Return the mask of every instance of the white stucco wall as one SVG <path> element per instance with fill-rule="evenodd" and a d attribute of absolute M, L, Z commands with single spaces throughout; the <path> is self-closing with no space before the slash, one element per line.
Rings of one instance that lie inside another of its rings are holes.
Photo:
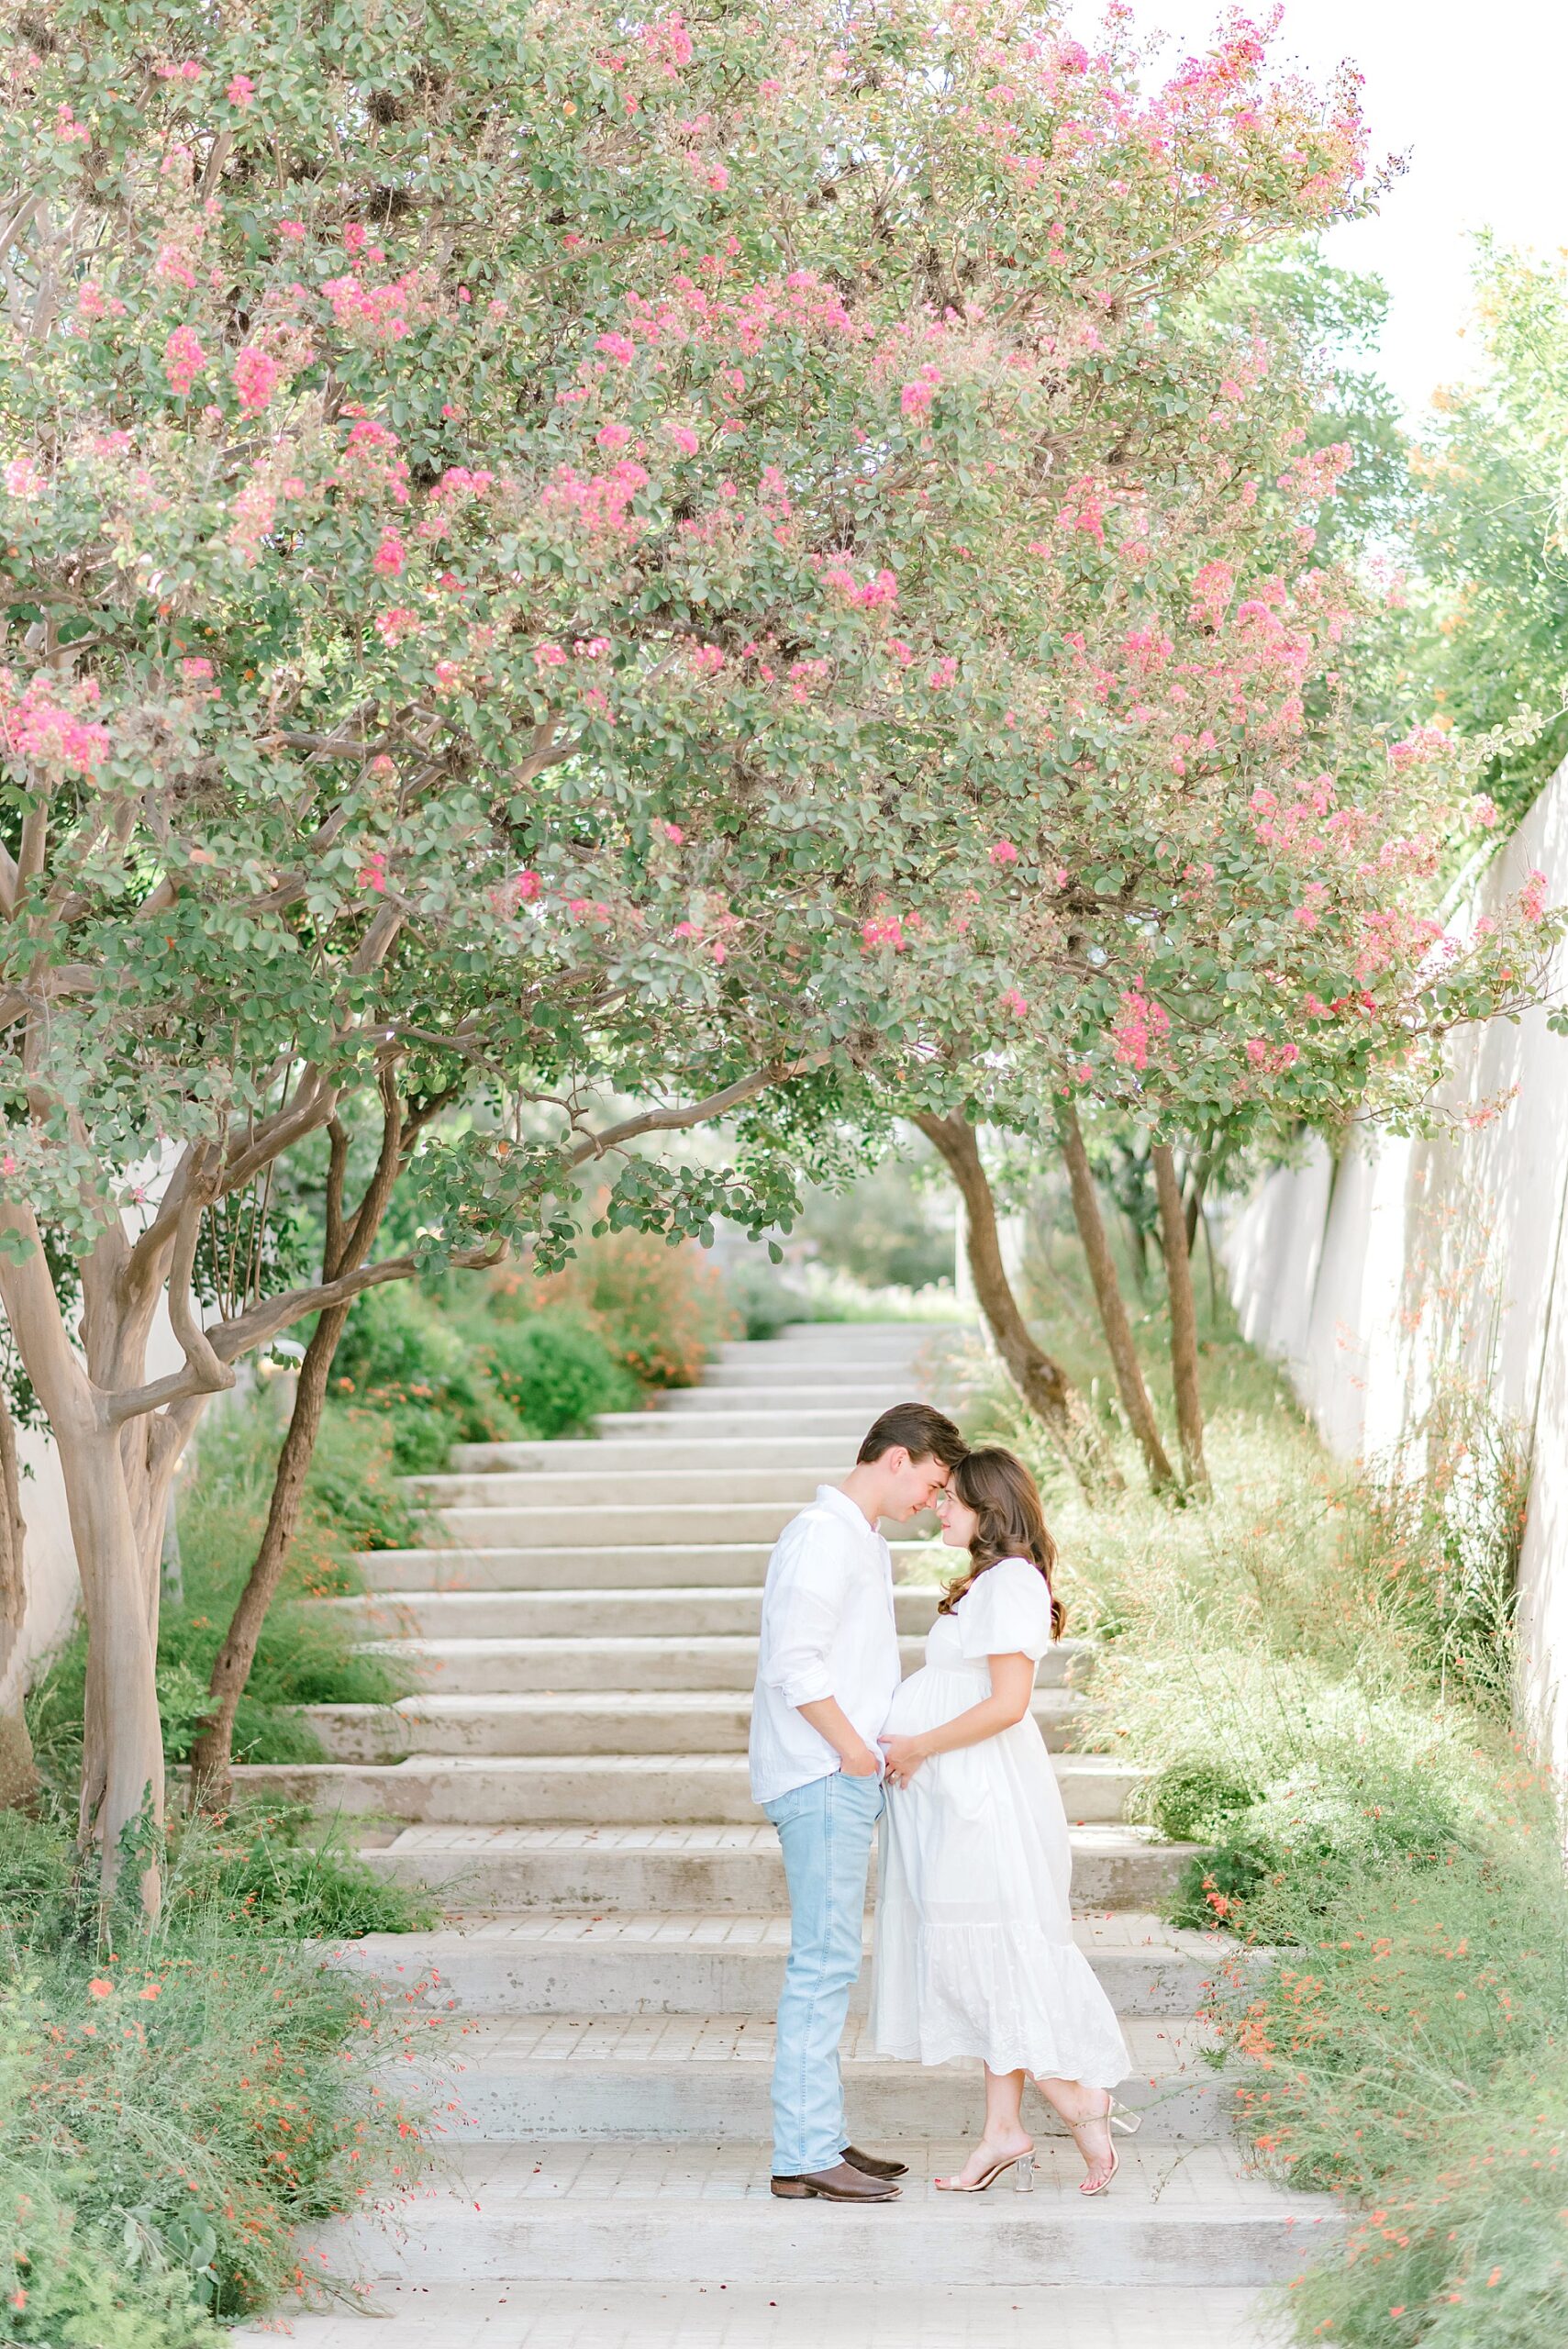
<path fill-rule="evenodd" d="M 1529 1707 L 1558 1762 L 1568 1765 L 1568 1269 L 1561 1261 L 1568 1193 L 1568 1040 L 1550 1033 L 1542 1009 L 1514 1024 L 1498 1021 L 1455 1038 L 1443 1102 L 1458 1121 L 1432 1140 L 1412 1141 L 1365 1131 L 1334 1166 L 1317 1142 L 1298 1168 L 1273 1174 L 1229 1222 L 1223 1250 L 1244 1333 L 1282 1363 L 1333 1451 L 1351 1459 L 1387 1451 L 1423 1413 L 1437 1367 L 1460 1367 L 1534 1434 L 1533 1484 L 1521 1565 L 1521 1633 Z M 1501 852 L 1476 892 L 1479 913 L 1518 888 L 1532 865 L 1546 873 L 1553 899 L 1568 890 L 1568 768 L 1563 769 Z M 1463 1113 L 1507 1096 L 1498 1117 L 1466 1131 Z"/>

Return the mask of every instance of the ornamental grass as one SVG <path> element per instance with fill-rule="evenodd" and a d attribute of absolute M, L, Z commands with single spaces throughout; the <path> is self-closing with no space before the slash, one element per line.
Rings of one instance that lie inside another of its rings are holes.
<path fill-rule="evenodd" d="M 333 2288 L 328 2255 L 310 2246 L 310 2229 L 411 2190 L 427 2169 L 439 2124 L 423 2065 L 447 2024 L 425 1979 L 390 1986 L 332 1962 L 328 1945 L 302 1941 L 295 1911 L 236 1892 L 216 1830 L 190 1823 L 169 1852 L 163 1918 L 150 1932 L 122 1902 L 103 1931 L 95 1874 L 76 1863 L 61 1826 L 0 1813 L 0 2341 L 64 2349 L 190 2349 L 222 2338 L 217 2324 L 292 2294 L 317 2298 Z"/>

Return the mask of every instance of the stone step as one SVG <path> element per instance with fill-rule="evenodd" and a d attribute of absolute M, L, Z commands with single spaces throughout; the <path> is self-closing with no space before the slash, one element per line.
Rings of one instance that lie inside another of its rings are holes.
<path fill-rule="evenodd" d="M 1016 2286 L 862 2285 L 845 2281 L 824 2288 L 808 2282 L 525 2282 L 506 2277 L 482 2283 L 381 2279 L 373 2286 L 376 2349 L 1041 2349 L 1042 2339 L 1057 2349 L 1282 2349 L 1272 2288 L 1204 2284 L 1122 2286 L 1062 2285 L 1042 2278 L 1022 2292 Z M 364 2349 L 365 2310 L 287 2310 L 287 2335 L 295 2349 Z M 233 2349 L 277 2349 L 279 2321 L 273 2317 L 232 2331 Z"/>
<path fill-rule="evenodd" d="M 455 1547 L 361 1553 L 357 1564 L 372 1593 L 476 1592 L 532 1593 L 663 1589 L 673 1586 L 762 1587 L 771 1553 L 771 1541 L 703 1542 L 699 1540 L 679 1546 L 625 1541 L 602 1546 L 519 1548 L 476 1543 Z"/>
<path fill-rule="evenodd" d="M 343 1758 L 319 1765 L 251 1765 L 275 1775 L 265 1782 L 273 1789 L 295 1784 L 297 1771 L 320 1774 L 299 1783 L 317 1787 L 319 1802 L 348 1812 L 369 1811 L 408 1821 L 451 1821 L 514 1825 L 539 1821 L 591 1827 L 602 1821 L 735 1825 L 756 1820 L 744 1756 L 706 1754 L 422 1754 L 390 1763 Z M 1055 1755 L 1053 1763 L 1065 1809 L 1073 1821 L 1109 1824 L 1119 1821 L 1140 1774 L 1117 1757 Z"/>
<path fill-rule="evenodd" d="M 454 1921 L 431 1932 L 369 1935 L 333 1953 L 335 1958 L 392 1981 L 417 1985 L 427 2002 L 472 2015 L 772 2015 L 775 2009 L 790 1939 L 788 1917 L 665 1913 L 593 1916 L 527 1911 Z M 1074 1919 L 1073 1933 L 1115 2008 L 1123 2017 L 1191 2016 L 1220 1966 L 1237 1962 L 1237 1946 L 1221 1935 L 1184 1932 L 1150 1914 L 1126 1911 Z M 851 2012 L 863 2015 L 869 1999 L 869 1938 L 862 1976 L 851 1996 Z"/>
<path fill-rule="evenodd" d="M 751 1710 L 751 1690 L 611 1689 L 451 1695 L 429 1690 L 390 1706 L 349 1704 L 302 1707 L 301 1716 L 317 1733 L 330 1758 L 349 1762 L 390 1762 L 410 1755 L 608 1757 L 740 1757 L 746 1752 Z M 1036 1691 L 1032 1709 L 1049 1745 L 1065 1753 L 1080 1730 L 1089 1701 L 1070 1689 L 1046 1688 Z M 676 1821 L 689 1814 L 673 1808 L 661 1815 Z"/>
<path fill-rule="evenodd" d="M 451 1543 L 462 1548 L 548 1549 L 578 1552 L 639 1546 L 673 1551 L 727 1543 L 772 1547 L 785 1525 L 812 1497 L 810 1490 L 793 1489 L 787 1498 L 748 1502 L 667 1500 L 606 1506 L 581 1486 L 576 1502 L 529 1508 L 474 1507 L 443 1508 L 439 1520 Z"/>
<path fill-rule="evenodd" d="M 593 1827 L 462 1823 L 420 1818 L 363 1857 L 377 1874 L 405 1885 L 428 1887 L 450 1909 L 506 1911 L 544 1909 L 599 1914 L 663 1912 L 783 1914 L 787 1905 L 776 1835 L 767 1823 L 666 1826 L 617 1823 Z M 1183 1869 L 1202 1846 L 1158 1842 L 1146 1831 L 1122 1824 L 1072 1828 L 1073 1906 L 1080 1911 L 1157 1909 L 1164 1905 Z M 346 1771 L 338 1765 L 242 1765 L 235 1776 L 246 1793 L 398 1816 L 388 1796 L 404 1772 Z M 462 1795 L 462 1779 L 455 1775 L 435 1790 Z M 448 1764 L 448 1773 L 471 1772 L 484 1765 Z"/>
<path fill-rule="evenodd" d="M 1329 2198 L 1289 2193 L 1250 2173 L 1230 2147 L 1126 2144 L 1119 2178 L 1104 2199 L 1081 2196 L 1082 2165 L 1069 2142 L 1040 2139 L 1034 2193 L 1018 2196 L 1002 2184 L 984 2196 L 940 2195 L 926 2181 L 957 2165 L 961 2143 L 903 2145 L 912 2171 L 899 2200 L 856 2214 L 771 2197 L 766 2147 L 697 2143 L 454 2144 L 446 2190 L 397 2205 L 395 2234 L 369 2215 L 324 2229 L 320 2242 L 335 2269 L 413 2282 L 496 2277 L 575 2282 L 631 2278 L 646 2285 L 703 2277 L 714 2292 L 728 2279 L 784 2286 L 807 2277 L 817 2286 L 1253 2285 L 1287 2280 L 1335 2242 L 1341 2227 Z"/>
<path fill-rule="evenodd" d="M 517 1591 L 413 1589 L 402 1594 L 375 1592 L 306 1602 L 314 1612 L 329 1613 L 363 1637 L 451 1642 L 582 1639 L 754 1637 L 759 1621 L 760 1590 L 756 1585 L 736 1586 L 679 1586 L 609 1592 L 577 1588 Z M 895 1603 L 899 1631 L 906 1637 L 923 1636 L 934 1620 L 940 1591 L 936 1586 L 906 1585 L 895 1587 Z M 1075 1685 L 1086 1685 L 1091 1661 L 1090 1643 L 1067 1641 L 1047 1653 L 1040 1666 L 1041 1681 L 1071 1674 Z"/>
<path fill-rule="evenodd" d="M 814 1321 L 789 1324 L 773 1338 L 758 1340 L 734 1339 L 723 1341 L 715 1351 L 718 1359 L 760 1359 L 784 1355 L 831 1356 L 840 1352 L 917 1351 L 927 1346 L 951 1349 L 974 1334 L 974 1324 L 956 1316 L 951 1320 Z"/>
<path fill-rule="evenodd" d="M 750 1692 L 754 1685 L 758 1642 L 754 1634 L 715 1635 L 686 1629 L 678 1620 L 651 1633 L 604 1636 L 388 1638 L 361 1642 L 361 1651 L 384 1656 L 421 1688 L 445 1696 L 582 1691 L 587 1694 L 614 1689 Z M 1037 1677 L 1041 1687 L 1062 1685 L 1073 1658 L 1061 1646 L 1042 1657 Z M 925 1638 L 907 1634 L 899 1642 L 906 1674 L 924 1662 Z M 758 1609 L 753 1596 L 749 1606 L 753 1625 Z M 697 1611 L 688 1601 L 685 1617 Z"/>
<path fill-rule="evenodd" d="M 788 1361 L 751 1359 L 750 1348 L 747 1356 L 711 1363 L 701 1382 L 704 1391 L 735 1393 L 748 1390 L 788 1394 L 806 1388 L 821 1393 L 859 1393 L 876 1399 L 876 1408 L 887 1408 L 882 1397 L 891 1395 L 894 1399 L 931 1399 L 932 1368 L 917 1355 L 906 1358 L 885 1355 L 852 1360 L 817 1359 L 798 1355 Z"/>
<path fill-rule="evenodd" d="M 616 1444 L 715 1440 L 729 1442 L 744 1440 L 809 1442 L 829 1449 L 843 1448 L 851 1462 L 873 1417 L 859 1402 L 835 1407 L 815 1408 L 806 1403 L 792 1408 L 784 1419 L 765 1405 L 733 1408 L 723 1396 L 703 1395 L 705 1408 L 691 1407 L 678 1412 L 669 1408 L 599 1415 L 595 1421 L 595 1441 Z"/>
<path fill-rule="evenodd" d="M 850 1464 L 840 1454 L 817 1459 L 811 1465 L 745 1468 L 740 1465 L 647 1467 L 619 1465 L 625 1447 L 589 1443 L 581 1447 L 592 1456 L 585 1468 L 563 1463 L 560 1470 L 431 1475 L 403 1480 L 410 1499 L 419 1506 L 440 1508 L 449 1521 L 455 1513 L 570 1510 L 592 1527 L 601 1514 L 637 1508 L 662 1510 L 690 1503 L 717 1509 L 778 1503 L 792 1514 L 811 1501 L 818 1486 L 843 1476 Z"/>
<path fill-rule="evenodd" d="M 874 1383 L 817 1381 L 814 1372 L 804 1364 L 790 1385 L 774 1385 L 772 1381 L 695 1386 L 668 1392 L 660 1399 L 659 1417 L 671 1421 L 702 1420 L 717 1414 L 765 1418 L 777 1431 L 792 1428 L 797 1417 L 830 1410 L 834 1416 L 858 1420 L 862 1433 L 882 1411 L 901 1401 L 932 1398 L 926 1380 L 878 1378 Z"/>
<path fill-rule="evenodd" d="M 674 1473 L 691 1469 L 731 1475 L 755 1473 L 786 1475 L 809 1495 L 818 1482 L 838 1480 L 849 1472 L 864 1429 L 858 1417 L 848 1422 L 854 1434 L 827 1441 L 813 1432 L 798 1433 L 789 1427 L 725 1438 L 693 1421 L 643 1418 L 638 1436 L 622 1436 L 610 1444 L 596 1438 L 453 1445 L 449 1476 L 418 1479 L 422 1486 L 482 1477 L 486 1486 L 517 1474 L 576 1473 L 600 1491 L 599 1478 L 649 1471 Z M 462 1497 L 444 1491 L 435 1497 L 448 1501 Z"/>
<path fill-rule="evenodd" d="M 439 2100 L 456 2099 L 449 2133 L 496 2142 L 569 2138 L 761 2140 L 771 2132 L 770 2078 L 775 2043 L 772 2018 L 716 2014 L 631 2017 L 556 2015 L 468 2019 L 448 2063 L 431 2068 L 433 2079 L 455 2079 Z M 980 2133 L 984 2105 L 977 2061 L 928 2066 L 876 2054 L 866 2018 L 854 2018 L 846 2028 L 840 2054 L 847 2103 L 858 2142 L 970 2141 Z M 1199 2025 L 1174 2018 L 1137 2018 L 1123 2024 L 1134 2069 L 1117 2091 L 1124 2103 L 1142 2113 L 1144 2133 L 1165 2143 L 1212 2143 L 1229 2134 L 1233 2083 L 1203 2059 L 1210 2040 Z M 1026 2090 L 1026 2125 L 1037 2139 L 1067 2133 L 1033 2088 Z"/>

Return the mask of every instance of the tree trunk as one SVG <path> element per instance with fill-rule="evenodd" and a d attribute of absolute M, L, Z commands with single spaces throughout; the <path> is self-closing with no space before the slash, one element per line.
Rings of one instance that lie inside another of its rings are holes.
<path fill-rule="evenodd" d="M 247 1684 L 266 1616 L 279 1586 L 300 1517 L 306 1482 L 319 1431 L 331 1366 L 350 1308 L 345 1305 L 324 1312 L 306 1349 L 298 1375 L 295 1399 L 275 1475 L 266 1526 L 253 1565 L 212 1669 L 208 1687 L 215 1702 L 191 1753 L 191 1804 L 217 1815 L 232 1807 L 232 1742 L 238 1706 Z"/>
<path fill-rule="evenodd" d="M 164 1814 L 164 1760 L 156 1691 L 156 1615 L 149 1611 L 143 1550 L 128 1491 L 117 1437 L 112 1431 L 67 1431 L 57 1424 L 56 1431 L 71 1527 L 81 1575 L 89 1636 L 79 1834 L 84 1847 L 95 1841 L 99 1847 L 104 1900 L 112 1898 L 119 1874 L 122 1835 L 145 1820 L 152 1833 L 161 1837 Z M 149 1919 L 156 1918 L 161 1901 L 161 1872 L 155 1854 L 141 1868 L 140 1895 Z"/>
<path fill-rule="evenodd" d="M 0 1809 L 28 1809 L 35 1803 L 39 1789 L 39 1779 L 24 1709 L 25 1682 L 21 1637 L 26 1609 L 25 1529 L 19 1500 L 19 1475 L 14 1423 L 4 1391 L 0 1389 Z"/>
<path fill-rule="evenodd" d="M 238 1706 L 248 1680 L 269 1608 L 277 1591 L 299 1520 L 306 1477 L 319 1432 L 331 1365 L 352 1304 L 323 1309 L 301 1364 L 289 1426 L 282 1447 L 262 1541 L 208 1680 L 215 1707 L 204 1722 L 191 1753 L 192 1803 L 214 1813 L 232 1808 L 232 1739 Z M 342 1202 L 349 1151 L 348 1132 L 335 1117 L 328 1129 L 330 1150 L 325 1197 L 324 1279 L 336 1279 L 366 1261 L 390 1202 L 405 1143 L 435 1111 L 430 1105 L 412 1121 L 406 1119 L 390 1074 L 384 1071 L 380 1085 L 384 1121 L 378 1161 L 354 1213 L 345 1223 Z"/>
<path fill-rule="evenodd" d="M 1098 1202 L 1075 1108 L 1069 1102 L 1061 1109 L 1060 1127 L 1076 1225 L 1084 1251 L 1122 1404 L 1147 1464 L 1151 1489 L 1158 1492 L 1170 1488 L 1177 1480 L 1163 1445 L 1143 1375 Z"/>
<path fill-rule="evenodd" d="M 1029 1331 L 1011 1289 L 1002 1258 L 994 1200 L 973 1127 L 958 1112 L 945 1119 L 920 1112 L 913 1120 L 942 1156 L 958 1186 L 964 1205 L 967 1254 L 976 1296 L 1007 1374 L 1029 1408 L 1040 1419 L 1086 1491 L 1119 1486 L 1121 1480 L 1081 1397 L 1059 1364 L 1044 1352 Z"/>
<path fill-rule="evenodd" d="M 1207 1154 L 1198 1154 L 1191 1161 L 1184 1194 L 1185 1239 L 1189 1258 L 1195 1253 L 1197 1230 L 1202 1210 L 1210 1162 Z"/>
<path fill-rule="evenodd" d="M 1203 1416 L 1199 1382 L 1195 1317 L 1184 1202 L 1170 1145 L 1156 1143 L 1152 1152 L 1170 1307 L 1172 1363 L 1179 1439 L 1186 1485 L 1192 1491 L 1207 1491 L 1208 1480 L 1203 1448 Z"/>

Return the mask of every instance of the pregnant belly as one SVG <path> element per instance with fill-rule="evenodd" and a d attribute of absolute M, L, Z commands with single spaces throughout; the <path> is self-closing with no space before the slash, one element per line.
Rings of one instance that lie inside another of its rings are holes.
<path fill-rule="evenodd" d="M 943 1724 L 984 1700 L 990 1694 L 989 1673 L 924 1666 L 902 1682 L 895 1694 L 884 1733 L 911 1736 Z"/>

